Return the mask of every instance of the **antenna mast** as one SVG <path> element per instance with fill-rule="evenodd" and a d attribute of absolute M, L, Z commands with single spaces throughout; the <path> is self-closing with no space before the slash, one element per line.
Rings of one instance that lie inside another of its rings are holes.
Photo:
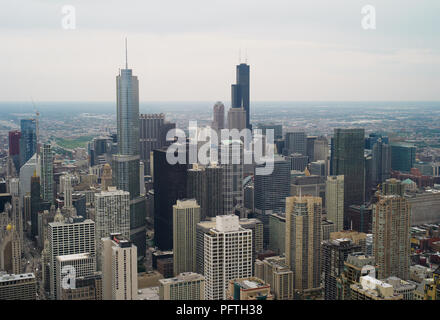
<path fill-rule="evenodd" d="M 127 38 L 125 38 L 125 44 L 126 58 L 126 69 L 128 69 L 128 57 L 127 42 Z"/>

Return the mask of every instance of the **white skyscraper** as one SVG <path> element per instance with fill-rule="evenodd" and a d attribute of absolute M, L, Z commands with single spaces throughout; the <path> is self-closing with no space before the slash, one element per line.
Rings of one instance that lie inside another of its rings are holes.
<path fill-rule="evenodd" d="M 100 193 L 95 194 L 95 211 L 96 233 L 96 239 L 98 239 L 97 250 L 98 270 L 101 270 L 101 262 L 102 242 L 98 240 L 106 237 L 111 233 L 120 233 L 126 239 L 130 239 L 130 194 L 126 191 L 118 190 L 114 187 L 109 187 L 107 191 L 103 191 Z"/>
<path fill-rule="evenodd" d="M 204 265 L 205 287 L 205 300 L 222 300 L 226 299 L 226 294 L 228 281 L 233 279 L 251 277 L 252 275 L 252 230 L 240 227 L 238 216 L 233 215 L 216 216 L 216 226 L 208 233 L 204 234 Z"/>
<path fill-rule="evenodd" d="M 138 287 L 137 276 L 137 247 L 129 241 L 125 239 L 118 233 L 112 233 L 106 238 L 101 239 L 103 246 L 102 258 L 103 264 L 102 272 L 103 278 L 103 300 L 136 300 Z"/>
<path fill-rule="evenodd" d="M 56 222 L 49 223 L 49 241 L 50 275 L 50 289 L 52 299 L 58 299 L 57 293 L 56 264 L 56 256 L 87 253 L 94 257 L 96 255 L 95 242 L 95 224 L 92 220 L 81 217 L 71 217 L 64 222 L 56 220 Z"/>

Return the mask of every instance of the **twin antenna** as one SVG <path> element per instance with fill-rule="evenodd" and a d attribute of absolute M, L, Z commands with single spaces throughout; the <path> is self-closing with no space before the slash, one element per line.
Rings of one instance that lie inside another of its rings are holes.
<path fill-rule="evenodd" d="M 127 45 L 127 38 L 125 38 L 125 51 L 126 55 L 125 53 L 126 57 L 126 69 L 128 69 L 128 60 Z"/>

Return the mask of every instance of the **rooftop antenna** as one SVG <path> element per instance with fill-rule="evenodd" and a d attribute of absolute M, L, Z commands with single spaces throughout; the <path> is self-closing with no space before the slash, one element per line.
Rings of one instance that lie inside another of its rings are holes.
<path fill-rule="evenodd" d="M 239 50 L 239 65 L 241 62 L 241 47 Z"/>
<path fill-rule="evenodd" d="M 126 58 L 126 69 L 128 69 L 128 60 L 127 45 L 127 38 L 125 38 L 125 44 Z"/>
<path fill-rule="evenodd" d="M 248 60 L 247 51 L 247 47 L 245 50 L 245 62 L 247 65 Z"/>

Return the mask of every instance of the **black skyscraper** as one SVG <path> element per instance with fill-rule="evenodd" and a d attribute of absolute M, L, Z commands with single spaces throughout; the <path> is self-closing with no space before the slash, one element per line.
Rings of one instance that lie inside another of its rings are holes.
<path fill-rule="evenodd" d="M 40 179 L 38 176 L 34 176 L 32 177 L 31 178 L 31 234 L 32 238 L 33 238 L 38 235 L 38 213 L 40 209 L 40 204 L 41 200 L 40 195 Z"/>
<path fill-rule="evenodd" d="M 233 84 L 231 88 L 231 100 L 232 108 L 239 108 L 243 107 L 246 112 L 246 127 L 251 129 L 250 124 L 250 116 L 249 118 L 250 112 L 250 66 L 244 63 L 242 63 L 236 66 L 236 84 Z"/>
<path fill-rule="evenodd" d="M 178 199 L 183 199 L 187 197 L 187 165 L 178 163 L 173 165 L 169 164 L 166 158 L 167 148 L 157 149 L 153 151 L 154 189 L 154 209 L 155 207 L 154 217 L 155 245 L 161 250 L 172 250 L 173 246 L 173 207 Z"/>

